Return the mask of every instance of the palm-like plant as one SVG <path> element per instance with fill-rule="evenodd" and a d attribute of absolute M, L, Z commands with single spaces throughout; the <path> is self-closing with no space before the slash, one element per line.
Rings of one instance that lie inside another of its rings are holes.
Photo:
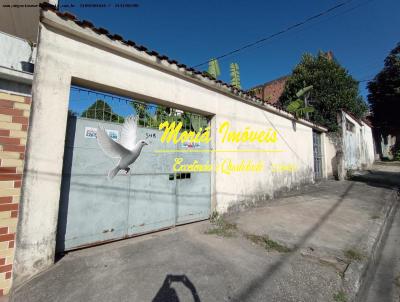
<path fill-rule="evenodd" d="M 215 79 L 217 79 L 219 77 L 220 73 L 220 69 L 219 64 L 217 59 L 212 59 L 209 61 L 208 70 L 208 74 L 210 75 Z"/>
<path fill-rule="evenodd" d="M 241 89 L 240 76 L 239 67 L 237 63 L 231 63 L 230 65 L 230 69 L 231 83 L 233 86 L 239 89 Z"/>
<path fill-rule="evenodd" d="M 310 113 L 314 112 L 314 108 L 308 105 L 308 100 L 310 93 L 310 92 L 313 88 L 313 86 L 311 85 L 306 87 L 299 90 L 296 94 L 297 99 L 289 103 L 287 107 L 287 111 L 295 115 L 296 118 L 300 118 L 304 117 L 309 118 L 309 113 Z"/>

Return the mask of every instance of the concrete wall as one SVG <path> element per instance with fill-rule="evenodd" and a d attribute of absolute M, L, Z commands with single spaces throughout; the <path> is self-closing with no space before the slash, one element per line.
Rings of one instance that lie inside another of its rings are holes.
<path fill-rule="evenodd" d="M 367 168 L 371 166 L 374 162 L 375 158 L 375 149 L 373 136 L 372 129 L 370 126 L 363 121 L 361 121 L 361 135 L 360 146 L 362 154 L 361 157 L 361 168 Z"/>
<path fill-rule="evenodd" d="M 31 98 L 23 96 L 0 92 L 0 296 L 5 295 L 9 292 L 11 285 L 15 245 L 16 230 L 18 218 L 18 213 L 20 198 L 26 140 L 27 136 L 28 118 L 29 119 Z"/>
<path fill-rule="evenodd" d="M 70 85 L 74 83 L 127 96 L 138 97 L 148 101 L 212 116 L 212 131 L 213 139 L 212 148 L 233 150 L 256 149 L 269 149 L 275 152 L 212 152 L 212 161 L 217 164 L 229 159 L 238 164 L 241 160 L 262 161 L 265 167 L 260 173 L 238 172 L 230 174 L 212 173 L 212 206 L 222 213 L 239 204 L 247 204 L 272 197 L 280 191 L 313 181 L 313 166 L 312 131 L 311 124 L 302 121 L 295 123 L 285 116 L 291 116 L 283 112 L 278 114 L 270 112 L 278 110 L 271 107 L 261 107 L 255 104 L 249 104 L 245 100 L 201 79 L 187 75 L 177 67 L 117 42 L 96 34 L 89 29 L 84 29 L 69 21 L 65 21 L 49 11 L 44 13 L 43 22 L 40 26 L 39 48 L 33 90 L 32 116 L 30 126 L 22 200 L 15 265 L 15 282 L 19 283 L 51 265 L 54 260 L 55 242 L 67 115 Z M 247 126 L 256 131 L 272 129 L 278 132 L 276 143 L 221 143 L 221 134 L 217 133 L 218 128 L 224 121 L 229 121 L 233 130 L 243 131 Z M 271 164 L 282 165 L 291 165 L 297 170 L 291 172 L 280 170 L 273 173 Z"/>

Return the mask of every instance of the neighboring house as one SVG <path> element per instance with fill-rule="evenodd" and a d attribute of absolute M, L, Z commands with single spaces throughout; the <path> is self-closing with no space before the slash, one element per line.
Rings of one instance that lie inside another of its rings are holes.
<path fill-rule="evenodd" d="M 288 81 L 289 75 L 285 76 L 281 77 L 272 81 L 270 81 L 261 85 L 256 86 L 250 89 L 249 90 L 249 91 L 253 91 L 255 96 L 260 98 L 265 101 L 271 104 L 273 104 L 277 103 L 284 90 L 287 79 Z"/>
<path fill-rule="evenodd" d="M 7 295 L 12 285 L 14 262 L 14 253 L 16 246 L 16 231 L 19 214 L 20 201 L 27 135 L 31 103 L 31 90 L 33 78 L 33 70 L 36 57 L 36 50 L 35 43 L 37 38 L 39 21 L 39 10 L 38 3 L 44 1 L 28 1 L 32 7 L 16 7 L 27 4 L 16 0 L 2 0 L 0 14 L 0 296 Z M 56 5 L 57 1 L 46 1 Z"/>
<path fill-rule="evenodd" d="M 377 151 L 378 157 L 379 157 L 383 160 L 391 160 L 395 159 L 396 155 L 396 150 L 400 150 L 400 129 L 392 129 L 390 130 L 390 134 L 386 133 L 381 133 L 383 132 L 379 129 L 375 129 L 374 134 L 375 141 L 377 142 Z"/>

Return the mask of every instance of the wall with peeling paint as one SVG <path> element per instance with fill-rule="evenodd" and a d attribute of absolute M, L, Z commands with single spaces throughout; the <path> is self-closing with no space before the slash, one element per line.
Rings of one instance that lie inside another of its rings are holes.
<path fill-rule="evenodd" d="M 360 170 L 369 167 L 373 164 L 375 155 L 373 139 L 371 127 L 364 122 L 353 117 L 345 112 L 342 112 L 342 119 L 341 117 L 342 124 L 344 159 L 344 166 L 346 170 Z"/>
<path fill-rule="evenodd" d="M 337 133 L 326 133 L 325 153 L 326 159 L 326 172 L 328 177 L 333 176 L 338 177 L 337 172 L 339 161 L 342 161 L 345 170 L 362 170 L 371 167 L 375 159 L 375 150 L 373 136 L 371 127 L 363 121 L 359 120 L 345 112 L 340 112 L 338 115 L 338 123 L 339 121 L 341 131 Z"/>

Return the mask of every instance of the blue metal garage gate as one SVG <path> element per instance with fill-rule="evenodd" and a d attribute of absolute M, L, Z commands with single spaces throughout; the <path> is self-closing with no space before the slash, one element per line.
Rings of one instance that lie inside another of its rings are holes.
<path fill-rule="evenodd" d="M 57 251 L 62 252 L 107 241 L 115 240 L 162 229 L 185 223 L 207 219 L 210 213 L 211 195 L 211 172 L 174 173 L 173 166 L 176 158 L 183 158 L 183 163 L 191 163 L 195 160 L 201 163 L 210 163 L 210 152 L 183 152 L 189 148 L 210 149 L 208 144 L 199 144 L 195 146 L 179 143 L 161 143 L 160 138 L 163 132 L 144 123 L 137 129 L 137 140 L 146 139 L 150 144 L 143 148 L 140 156 L 132 166 L 128 175 L 122 170 L 111 182 L 107 177 L 107 173 L 117 162 L 106 156 L 100 148 L 94 134 L 99 126 L 104 127 L 110 136 L 118 140 L 121 133 L 122 124 L 103 120 L 97 116 L 95 120 L 89 113 L 90 118 L 72 116 L 68 119 L 58 226 L 57 243 Z M 202 120 L 208 121 L 199 115 L 198 121 Z"/>

